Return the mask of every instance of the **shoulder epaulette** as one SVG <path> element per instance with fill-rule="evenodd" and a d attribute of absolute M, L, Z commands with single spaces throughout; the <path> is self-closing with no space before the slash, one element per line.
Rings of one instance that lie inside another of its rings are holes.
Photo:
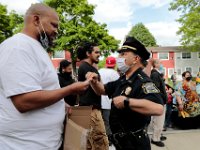
<path fill-rule="evenodd" d="M 137 75 L 139 79 L 143 82 L 149 82 L 150 80 L 150 79 L 143 75 L 144 74 L 138 73 Z"/>

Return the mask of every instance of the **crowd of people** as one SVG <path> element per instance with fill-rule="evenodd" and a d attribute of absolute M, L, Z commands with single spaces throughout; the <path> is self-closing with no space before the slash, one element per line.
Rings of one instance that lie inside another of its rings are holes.
<path fill-rule="evenodd" d="M 173 87 L 168 85 L 167 89 L 171 89 L 169 90 L 171 91 L 168 90 L 169 108 L 170 111 L 167 112 L 169 112 L 168 119 L 169 119 L 166 127 L 169 126 L 175 126 L 184 129 L 195 128 L 199 128 L 200 126 L 200 108 L 199 89 L 198 90 L 199 84 L 199 72 L 196 77 L 192 77 L 192 75 L 190 71 L 184 71 L 182 74 L 182 81 L 176 81 Z"/>
<path fill-rule="evenodd" d="M 195 84 L 192 80 L 191 72 L 187 71 L 183 73 L 183 81 L 178 84 L 177 79 L 175 74 L 172 79 L 173 87 L 165 83 L 160 60 L 156 59 L 150 59 L 150 54 L 142 43 L 133 37 L 127 37 L 122 46 L 118 51 L 119 55 L 117 58 L 111 56 L 106 58 L 106 67 L 98 70 L 97 65 L 99 61 L 100 53 L 99 46 L 95 43 L 85 42 L 80 44 L 77 51 L 77 56 L 81 61 L 78 71 L 77 82 L 72 76 L 72 67 L 71 62 L 64 60 L 60 61 L 59 73 L 56 72 L 45 49 L 52 45 L 57 33 L 59 22 L 59 18 L 55 10 L 44 4 L 39 3 L 32 5 L 27 11 L 24 18 L 24 26 L 22 32 L 15 35 L 2 42 L 0 46 L 0 55 L 3 56 L 0 61 L 0 144 L 2 149 L 7 150 L 17 149 L 24 150 L 33 150 L 37 149 L 50 150 L 55 150 L 62 149 L 65 116 L 70 113 L 70 107 L 75 105 L 92 107 L 88 132 L 87 150 L 109 150 L 109 145 L 113 144 L 117 150 L 151 150 L 151 143 L 161 147 L 165 146 L 163 142 L 167 137 L 163 136 L 162 132 L 176 123 L 173 117 L 173 106 L 175 105 L 178 111 L 176 121 L 179 117 L 179 123 L 189 119 L 195 121 L 196 125 L 199 125 L 198 119 L 200 113 L 199 92 L 197 87 L 200 85 L 200 75 L 197 76 Z M 153 128 L 153 134 L 150 140 L 147 130 L 151 121 Z"/>

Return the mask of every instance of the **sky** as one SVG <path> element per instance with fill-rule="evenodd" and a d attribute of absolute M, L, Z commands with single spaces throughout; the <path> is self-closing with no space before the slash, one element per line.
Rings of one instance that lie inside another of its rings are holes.
<path fill-rule="evenodd" d="M 89 3 L 96 5 L 94 18 L 97 22 L 102 23 L 106 23 L 109 34 L 113 36 L 118 40 L 124 41 L 125 37 L 134 25 L 138 23 L 143 23 L 149 30 L 155 38 L 158 45 L 163 46 L 180 46 L 179 42 L 180 36 L 177 36 L 176 33 L 180 25 L 175 21 L 180 17 L 176 11 L 168 11 L 169 3 L 173 0 L 88 0 Z M 1 4 L 7 5 L 8 10 L 14 10 L 20 14 L 24 14 L 25 12 L 32 3 L 36 3 L 42 0 L 0 0 Z"/>

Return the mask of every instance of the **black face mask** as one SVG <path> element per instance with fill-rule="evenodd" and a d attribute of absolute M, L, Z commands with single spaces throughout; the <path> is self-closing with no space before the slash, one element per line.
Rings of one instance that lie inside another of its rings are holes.
<path fill-rule="evenodd" d="M 70 72 L 65 72 L 61 74 L 65 75 L 63 76 L 70 77 L 72 73 Z"/>
<path fill-rule="evenodd" d="M 189 81 L 193 78 L 191 77 L 186 77 L 186 80 Z"/>

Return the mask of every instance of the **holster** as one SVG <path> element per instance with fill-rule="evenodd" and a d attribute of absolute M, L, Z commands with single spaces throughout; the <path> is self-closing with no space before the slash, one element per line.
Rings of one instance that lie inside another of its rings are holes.
<path fill-rule="evenodd" d="M 109 139 L 114 145 L 117 149 L 121 149 L 125 146 L 124 145 L 128 146 L 129 145 L 126 145 L 130 143 L 130 147 L 134 147 L 134 146 L 139 144 L 143 142 L 144 137 L 148 136 L 147 135 L 147 133 L 146 129 L 142 128 L 136 131 L 122 132 L 120 132 L 112 134 L 109 135 Z"/>

